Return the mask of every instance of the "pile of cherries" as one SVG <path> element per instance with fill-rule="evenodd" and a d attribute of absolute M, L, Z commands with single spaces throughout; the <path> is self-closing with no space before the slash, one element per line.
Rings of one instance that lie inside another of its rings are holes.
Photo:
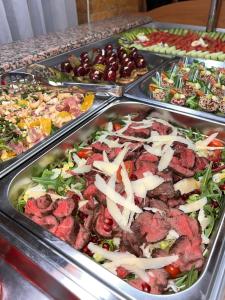
<path fill-rule="evenodd" d="M 120 46 L 114 50 L 112 44 L 107 44 L 104 49 L 96 48 L 98 49 L 93 49 L 91 55 L 86 52 L 81 52 L 79 59 L 77 57 L 73 64 L 74 59 L 68 58 L 68 61 L 61 63 L 61 71 L 63 72 L 72 74 L 74 78 L 79 77 L 93 81 L 103 81 L 120 82 L 120 79 L 132 79 L 131 81 L 135 80 L 138 75 L 142 75 L 147 72 L 146 63 L 142 55 L 138 53 L 138 51 L 136 48 L 126 49 L 124 47 Z"/>

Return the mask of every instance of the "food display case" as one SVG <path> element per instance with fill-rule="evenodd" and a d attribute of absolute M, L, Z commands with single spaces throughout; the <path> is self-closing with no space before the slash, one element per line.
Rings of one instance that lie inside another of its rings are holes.
<path fill-rule="evenodd" d="M 101 93 L 96 96 L 94 104 L 89 111 L 69 123 L 55 133 L 26 152 L 11 160 L 0 164 L 0 191 L 1 195 L 0 208 L 0 244 L 2 244 L 2 262 L 0 276 L 3 283 L 3 299 L 11 299 L 16 298 L 12 283 L 21 288 L 16 289 L 16 295 L 29 296 L 32 292 L 34 299 L 147 299 L 162 299 L 167 297 L 174 300 L 182 298 L 189 299 L 224 299 L 225 275 L 225 242 L 223 237 L 224 225 L 224 204 L 221 208 L 222 212 L 215 226 L 208 248 L 208 254 L 205 259 L 203 268 L 196 282 L 186 289 L 173 294 L 155 295 L 143 292 L 133 287 L 105 269 L 95 261 L 34 222 L 18 210 L 18 200 L 21 193 L 31 182 L 31 178 L 36 174 L 37 170 L 44 169 L 56 160 L 63 157 L 63 150 L 66 146 L 87 140 L 89 136 L 106 122 L 132 114 L 148 112 L 149 116 L 161 119 L 188 130 L 190 126 L 207 136 L 218 131 L 218 138 L 224 142 L 224 116 L 213 113 L 195 110 L 185 107 L 154 100 L 147 88 L 152 78 L 179 60 L 179 58 L 171 58 L 171 53 L 165 53 L 160 50 L 158 54 L 145 51 L 141 51 L 148 66 L 148 72 L 144 75 L 130 83 L 123 86 L 125 93 L 124 97 L 102 97 Z M 45 60 L 39 63 L 45 66 L 58 68 L 72 54 L 76 55 L 110 44 L 117 48 L 119 36 L 115 36 Z M 157 23 L 153 22 L 145 27 L 158 28 L 183 28 L 204 31 L 203 27 Z M 205 62 L 207 66 L 217 68 L 224 67 L 224 63 L 197 58 L 199 62 Z M 71 85 L 74 83 L 65 81 L 63 85 Z M 188 58 L 188 63 L 192 63 L 194 59 Z M 25 72 L 23 68 L 17 72 Z M 224 29 L 217 31 L 223 33 Z M 3 275 L 7 271 L 7 276 Z"/>

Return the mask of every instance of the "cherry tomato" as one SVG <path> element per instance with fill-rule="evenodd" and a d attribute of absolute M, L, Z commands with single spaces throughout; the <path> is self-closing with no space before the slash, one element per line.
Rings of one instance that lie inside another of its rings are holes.
<path fill-rule="evenodd" d="M 126 278 L 126 277 L 129 273 L 126 269 L 120 266 L 118 268 L 117 266 L 116 273 L 117 271 L 117 276 L 123 279 Z"/>
<path fill-rule="evenodd" d="M 86 159 L 92 155 L 92 150 L 90 149 L 84 149 L 86 148 L 79 150 L 77 153 L 77 155 L 81 158 L 82 158 Z"/>
<path fill-rule="evenodd" d="M 124 164 L 129 177 L 130 177 L 133 172 L 134 168 L 134 162 L 129 160 L 130 161 L 125 161 Z M 117 180 L 118 182 L 122 182 L 121 169 L 123 168 L 120 166 L 117 172 Z"/>
<path fill-rule="evenodd" d="M 169 264 L 171 265 L 167 265 L 165 268 L 165 269 L 170 275 L 170 277 L 174 278 L 178 277 L 176 276 L 181 273 L 181 272 L 179 268 L 174 266 L 175 265 Z"/>
<path fill-rule="evenodd" d="M 217 139 L 214 139 L 210 144 L 209 142 L 209 146 L 212 147 L 224 147 L 225 145 L 223 142 Z"/>
<path fill-rule="evenodd" d="M 221 160 L 221 150 L 219 149 L 217 150 L 212 151 L 212 152 L 209 157 L 209 160 L 213 162 L 220 162 Z"/>
<path fill-rule="evenodd" d="M 119 123 L 114 123 L 113 125 L 114 131 L 117 131 L 121 129 L 122 127 L 123 126 Z"/>

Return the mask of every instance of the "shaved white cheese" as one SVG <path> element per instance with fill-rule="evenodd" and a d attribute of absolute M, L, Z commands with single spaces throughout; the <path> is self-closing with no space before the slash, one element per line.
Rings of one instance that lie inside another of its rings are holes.
<path fill-rule="evenodd" d="M 35 198 L 35 199 L 40 197 L 46 195 L 46 189 L 40 184 L 33 186 L 28 188 L 25 193 L 24 195 L 24 199 L 25 201 L 29 199 L 30 198 Z"/>
<path fill-rule="evenodd" d="M 72 173 L 77 174 L 81 174 L 90 172 L 92 168 L 91 165 L 82 165 L 84 166 L 79 166 L 73 169 L 71 169 Z"/>
<path fill-rule="evenodd" d="M 107 131 L 111 131 L 109 132 L 113 131 L 113 126 L 112 122 L 108 122 L 107 125 Z"/>
<path fill-rule="evenodd" d="M 126 169 L 124 165 L 124 163 L 122 163 L 122 167 L 121 172 L 122 182 L 123 182 L 126 194 L 126 200 L 134 204 L 134 196 L 132 186 L 128 175 Z M 132 220 L 131 221 L 130 219 L 131 216 L 130 214 L 131 214 L 130 210 L 124 208 L 123 213 L 123 217 L 125 218 L 126 222 L 126 224 L 130 223 L 131 224 Z"/>
<path fill-rule="evenodd" d="M 106 151 L 103 151 L 103 161 L 107 163 L 109 162 L 109 161 Z"/>
<path fill-rule="evenodd" d="M 161 147 L 153 147 L 152 145 L 152 147 L 148 145 L 146 145 L 145 143 L 144 148 L 148 153 L 158 156 L 161 156 L 162 154 L 162 152 Z"/>
<path fill-rule="evenodd" d="M 202 198 L 194 202 L 183 205 L 181 205 L 180 204 L 179 209 L 186 213 L 189 213 L 197 211 L 204 207 L 207 203 L 207 198 L 205 197 Z"/>
<path fill-rule="evenodd" d="M 176 141 L 182 143 L 187 144 L 190 149 L 194 149 L 195 147 L 194 143 L 190 140 L 186 138 L 180 136 L 166 135 L 160 135 L 158 136 L 152 136 L 148 139 L 148 143 L 151 142 L 163 142 L 165 144 L 172 143 Z"/>
<path fill-rule="evenodd" d="M 136 256 L 128 252 L 114 252 L 106 250 L 99 246 L 91 242 L 87 245 L 87 246 L 89 250 L 93 253 L 97 253 L 106 259 L 111 261 L 118 260 L 122 258 L 128 257 L 129 258 L 135 257 Z"/>
<path fill-rule="evenodd" d="M 121 239 L 122 238 L 116 237 L 114 237 L 113 240 L 113 244 L 117 247 L 119 247 Z"/>
<path fill-rule="evenodd" d="M 110 176 L 114 175 L 117 171 L 119 167 L 118 165 L 112 162 L 98 161 L 94 161 L 93 166 L 104 173 L 105 174 L 109 176 Z"/>
<path fill-rule="evenodd" d="M 175 240 L 179 238 L 179 235 L 175 230 L 171 229 L 171 231 L 170 229 L 165 239 L 167 240 L 171 240 L 175 239 Z"/>
<path fill-rule="evenodd" d="M 112 217 L 123 231 L 130 232 L 132 231 L 130 229 L 127 225 L 127 220 L 122 214 L 116 203 L 111 200 L 112 199 L 107 198 L 106 201 L 108 210 Z"/>
<path fill-rule="evenodd" d="M 165 150 L 163 150 L 163 153 L 158 165 L 158 169 L 160 172 L 166 169 L 169 165 L 172 159 L 174 154 L 174 150 L 169 146 L 170 147 L 165 147 Z"/>
<path fill-rule="evenodd" d="M 197 150 L 203 149 L 215 139 L 218 134 L 219 133 L 213 133 L 204 140 L 197 141 L 195 144 L 196 151 Z"/>
<path fill-rule="evenodd" d="M 210 222 L 210 218 L 206 217 L 204 211 L 204 210 L 202 207 L 199 211 L 198 218 L 198 220 L 202 230 L 201 239 L 202 237 L 202 242 L 203 244 L 207 244 L 209 243 L 209 239 L 205 236 L 204 231 L 206 229 Z"/>
<path fill-rule="evenodd" d="M 80 164 L 81 160 L 77 154 L 73 153 L 72 156 L 74 161 L 78 166 Z"/>
<path fill-rule="evenodd" d="M 143 243 L 140 247 L 142 250 L 143 256 L 147 258 L 150 258 L 151 256 L 151 245 L 147 245 L 146 247 L 146 243 Z"/>
<path fill-rule="evenodd" d="M 154 213 L 155 213 L 159 212 L 162 216 L 164 213 L 162 210 L 152 207 L 144 207 L 143 210 L 150 211 Z"/>
<path fill-rule="evenodd" d="M 164 179 L 162 177 L 155 175 L 154 175 L 150 172 L 146 172 L 148 173 L 144 173 L 144 175 L 145 177 L 132 182 L 132 187 L 134 192 L 138 197 L 145 198 L 147 191 L 155 189 L 157 187 L 164 182 Z"/>
<path fill-rule="evenodd" d="M 71 191 L 78 195 L 81 200 L 85 200 L 83 197 L 82 193 L 76 188 L 76 184 L 71 184 L 70 189 Z"/>
<path fill-rule="evenodd" d="M 126 201 L 127 200 L 118 193 L 111 187 L 109 186 L 101 176 L 97 174 L 96 176 L 95 185 L 97 188 L 98 189 L 110 199 L 116 203 L 130 210 L 131 211 L 138 213 L 141 213 L 142 211 L 139 207 L 134 204 L 130 202 Z"/>
<path fill-rule="evenodd" d="M 119 166 L 123 162 L 124 158 L 128 151 L 128 147 L 126 144 L 125 146 L 121 152 L 117 155 L 113 162 L 115 164 Z"/>
<path fill-rule="evenodd" d="M 166 289 L 172 289 L 172 291 L 176 293 L 179 292 L 179 291 L 181 287 L 178 288 L 176 285 L 175 281 L 173 280 L 168 280 L 168 284 Z"/>
<path fill-rule="evenodd" d="M 193 178 L 186 178 L 184 179 L 183 179 L 174 184 L 174 190 L 176 191 L 180 191 L 181 195 L 190 193 L 191 192 L 200 188 L 200 182 L 196 180 Z"/>
<path fill-rule="evenodd" d="M 94 253 L 97 253 L 104 257 L 104 258 L 112 261 L 116 267 L 123 265 L 130 266 L 134 266 L 142 270 L 155 269 L 161 268 L 174 262 L 178 259 L 178 255 L 173 255 L 164 257 L 152 258 L 139 258 L 128 252 L 127 253 L 115 252 L 108 251 L 92 243 L 88 243 L 88 249 Z"/>
<path fill-rule="evenodd" d="M 78 207 L 79 209 L 88 203 L 88 200 L 83 200 L 78 202 Z"/>
<path fill-rule="evenodd" d="M 58 176 L 59 178 L 59 176 L 61 173 L 61 169 L 59 168 L 54 168 L 56 169 L 52 169 L 51 172 L 53 173 L 51 177 L 51 179 L 56 179 Z"/>

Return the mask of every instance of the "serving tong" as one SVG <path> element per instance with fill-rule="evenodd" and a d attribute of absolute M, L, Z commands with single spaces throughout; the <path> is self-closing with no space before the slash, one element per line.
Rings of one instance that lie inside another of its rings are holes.
<path fill-rule="evenodd" d="M 102 97 L 107 97 L 111 96 L 115 97 L 119 97 L 123 96 L 124 92 L 124 86 L 113 84 L 104 84 L 100 83 L 98 84 L 94 83 L 74 82 L 60 82 L 54 81 L 43 76 L 39 76 L 28 72 L 11 72 L 7 73 L 3 73 L 0 77 L 0 87 L 8 86 L 16 90 L 21 89 L 15 85 L 16 83 L 23 84 L 43 84 L 47 86 L 56 87 L 69 87 L 76 86 L 92 92 L 97 96 Z"/>

